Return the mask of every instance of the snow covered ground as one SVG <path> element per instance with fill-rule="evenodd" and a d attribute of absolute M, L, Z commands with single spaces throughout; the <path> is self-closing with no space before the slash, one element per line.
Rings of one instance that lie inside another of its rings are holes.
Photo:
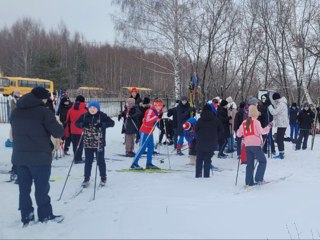
<path fill-rule="evenodd" d="M 185 170 L 168 173 L 143 173 L 117 172 L 116 170 L 129 168 L 132 159 L 117 156 L 118 153 L 124 153 L 123 135 L 120 135 L 121 122 L 116 121 L 116 127 L 107 130 L 106 158 L 118 159 L 122 161 L 107 160 L 108 182 L 106 187 L 97 191 L 95 202 L 90 200 L 93 194 L 93 179 L 91 186 L 76 198 L 71 199 L 83 180 L 83 165 L 74 165 L 62 201 L 57 201 L 73 157 L 54 160 L 52 171 L 51 195 L 54 214 L 62 214 L 66 217 L 63 223 L 38 224 L 22 229 L 18 207 L 18 186 L 12 183 L 6 183 L 10 176 L 2 172 L 11 168 L 10 158 L 12 150 L 4 147 L 4 141 L 8 138 L 9 124 L 0 124 L 0 171 L 1 212 L 0 223 L 0 239 L 15 239 L 100 238 L 155 238 L 159 239 L 168 238 L 215 238 L 224 239 L 253 238 L 320 239 L 320 194 L 319 190 L 320 180 L 320 139 L 316 138 L 314 151 L 293 151 L 291 143 L 286 143 L 286 156 L 285 160 L 269 159 L 265 179 L 275 181 L 261 187 L 257 187 L 249 191 L 243 189 L 245 166 L 241 166 L 238 186 L 235 186 L 237 163 L 236 156 L 225 159 L 213 158 L 213 163 L 224 171 L 214 173 L 210 179 L 194 179 L 194 167 L 187 165 L 188 161 L 187 156 L 170 155 L 172 169 Z M 153 163 L 163 168 L 169 168 L 167 159 L 162 165 L 157 159 Z M 163 146 L 157 150 L 166 155 L 167 148 Z M 141 166 L 145 166 L 145 157 L 140 162 Z M 282 177 L 288 177 L 284 180 L 278 180 Z"/>

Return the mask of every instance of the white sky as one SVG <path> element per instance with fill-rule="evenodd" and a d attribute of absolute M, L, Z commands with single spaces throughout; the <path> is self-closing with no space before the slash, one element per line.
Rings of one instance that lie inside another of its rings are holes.
<path fill-rule="evenodd" d="M 111 0 L 0 0 L 1 13 L 0 14 L 0 28 L 4 27 L 5 25 L 9 27 L 20 18 L 29 17 L 36 21 L 40 21 L 46 30 L 56 29 L 59 23 L 64 22 L 68 29 L 72 34 L 76 31 L 82 33 L 87 41 L 92 42 L 108 42 L 109 44 L 113 44 L 116 37 L 113 27 L 113 23 L 110 16 L 111 13 L 115 13 L 118 9 L 114 6 L 111 6 Z"/>

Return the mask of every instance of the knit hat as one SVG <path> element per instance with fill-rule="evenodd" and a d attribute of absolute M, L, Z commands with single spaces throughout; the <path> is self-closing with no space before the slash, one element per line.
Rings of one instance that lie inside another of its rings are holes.
<path fill-rule="evenodd" d="M 191 123 L 189 122 L 185 122 L 183 125 L 183 129 L 186 131 L 190 129 L 191 127 Z"/>
<path fill-rule="evenodd" d="M 249 107 L 249 111 L 248 116 L 251 117 L 258 118 L 260 114 L 260 112 L 258 110 L 256 105 L 250 105 Z"/>
<path fill-rule="evenodd" d="M 61 104 L 63 104 L 69 101 L 70 103 L 70 101 L 69 97 L 63 97 L 61 100 Z"/>
<path fill-rule="evenodd" d="M 37 98 L 42 99 L 47 99 L 51 96 L 50 95 L 49 91 L 42 87 L 36 87 L 32 89 L 31 93 L 35 95 Z"/>
<path fill-rule="evenodd" d="M 244 102 L 240 102 L 239 107 L 239 108 L 243 109 L 245 107 L 246 103 Z"/>
<path fill-rule="evenodd" d="M 297 107 L 297 103 L 293 102 L 291 106 L 292 107 Z"/>
<path fill-rule="evenodd" d="M 203 107 L 202 111 L 212 111 L 210 105 L 209 104 L 205 104 Z"/>
<path fill-rule="evenodd" d="M 228 102 L 227 101 L 223 99 L 222 101 L 221 99 L 220 106 L 223 107 L 228 105 Z"/>
<path fill-rule="evenodd" d="M 247 105 L 256 105 L 258 103 L 258 99 L 256 97 L 250 96 L 248 99 L 247 103 L 249 104 Z"/>
<path fill-rule="evenodd" d="M 135 103 L 135 99 L 133 98 L 128 98 L 126 101 L 126 105 L 129 109 L 130 108 L 134 107 Z"/>
<path fill-rule="evenodd" d="M 277 100 L 281 98 L 280 94 L 276 92 L 275 92 L 272 97 L 274 99 L 272 100 Z"/>
<path fill-rule="evenodd" d="M 131 93 L 136 92 L 134 93 L 138 93 L 138 91 L 136 87 L 134 87 L 131 89 Z"/>
<path fill-rule="evenodd" d="M 232 103 L 233 101 L 232 97 L 230 96 L 226 98 L 226 100 L 228 103 Z"/>
<path fill-rule="evenodd" d="M 181 99 L 181 101 L 188 101 L 188 98 L 186 96 L 182 96 Z"/>
<path fill-rule="evenodd" d="M 143 102 L 143 104 L 149 104 L 150 102 L 150 98 L 146 97 L 144 97 Z"/>
<path fill-rule="evenodd" d="M 303 105 L 303 107 L 309 107 L 309 103 L 308 102 L 304 102 Z"/>
<path fill-rule="evenodd" d="M 100 110 L 100 106 L 99 102 L 95 101 L 90 101 L 88 104 L 87 108 L 89 109 L 91 107 L 95 107 L 99 112 Z"/>
<path fill-rule="evenodd" d="M 85 102 L 85 98 L 81 95 L 78 95 L 75 100 L 77 102 Z"/>

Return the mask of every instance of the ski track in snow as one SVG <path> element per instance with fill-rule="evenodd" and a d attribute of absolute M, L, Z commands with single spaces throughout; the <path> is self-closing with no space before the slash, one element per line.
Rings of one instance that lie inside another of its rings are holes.
<path fill-rule="evenodd" d="M 63 223 L 39 223 L 22 229 L 18 207 L 18 186 L 12 183 L 6 183 L 10 175 L 0 173 L 1 198 L 0 239 L 23 239 L 27 238 L 40 239 L 75 238 L 80 239 L 91 238 L 142 238 L 146 239 L 155 238 L 186 238 L 191 239 L 198 238 L 291 238 L 320 238 L 319 178 L 320 166 L 319 136 L 315 140 L 315 150 L 293 151 L 291 143 L 286 142 L 286 156 L 284 160 L 268 159 L 265 179 L 271 181 L 290 175 L 287 179 L 269 184 L 247 191 L 243 190 L 245 171 L 245 165 L 240 166 L 238 186 L 235 186 L 237 163 L 236 157 L 224 159 L 213 158 L 213 164 L 224 171 L 214 172 L 210 179 L 195 179 L 194 166 L 186 165 L 189 161 L 186 150 L 184 156 L 170 155 L 171 169 L 186 170 L 168 173 L 143 173 L 117 172 L 117 170 L 130 168 L 132 158 L 119 157 L 117 154 L 124 153 L 123 137 L 120 133 L 122 122 L 115 121 L 117 126 L 106 131 L 107 143 L 105 158 L 122 159 L 123 161 L 106 160 L 108 175 L 107 185 L 96 192 L 96 201 L 88 201 L 93 197 L 94 174 L 91 178 L 91 185 L 75 198 L 72 197 L 83 181 L 84 164 L 74 165 L 62 199 L 58 202 L 61 191 L 73 157 L 69 156 L 53 161 L 52 178 L 50 193 L 54 214 L 62 214 L 66 217 Z M 11 149 L 5 148 L 4 144 L 9 132 L 9 124 L 0 124 L 1 137 L 0 158 L 0 170 L 10 170 Z M 156 150 L 163 154 L 154 158 L 166 157 L 168 147 L 163 145 Z M 154 164 L 165 169 L 169 169 L 168 159 L 165 159 L 163 164 L 154 159 Z M 146 157 L 138 163 L 145 168 Z M 36 211 L 35 199 L 32 192 L 33 203 Z M 158 130 L 154 134 L 157 143 Z M 92 173 L 96 170 L 94 162 Z M 174 146 L 169 146 L 170 153 Z"/>

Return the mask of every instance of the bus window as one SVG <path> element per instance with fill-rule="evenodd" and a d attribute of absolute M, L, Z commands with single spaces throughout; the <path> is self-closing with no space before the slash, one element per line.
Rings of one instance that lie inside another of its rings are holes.
<path fill-rule="evenodd" d="M 10 85 L 11 87 L 15 87 L 16 85 L 16 81 L 10 81 Z"/>
<path fill-rule="evenodd" d="M 50 83 L 48 82 L 44 82 L 44 86 L 46 89 L 50 89 Z"/>
<path fill-rule="evenodd" d="M 7 87 L 11 86 L 10 85 L 10 83 L 9 79 L 5 78 L 0 78 L 0 86 Z"/>

